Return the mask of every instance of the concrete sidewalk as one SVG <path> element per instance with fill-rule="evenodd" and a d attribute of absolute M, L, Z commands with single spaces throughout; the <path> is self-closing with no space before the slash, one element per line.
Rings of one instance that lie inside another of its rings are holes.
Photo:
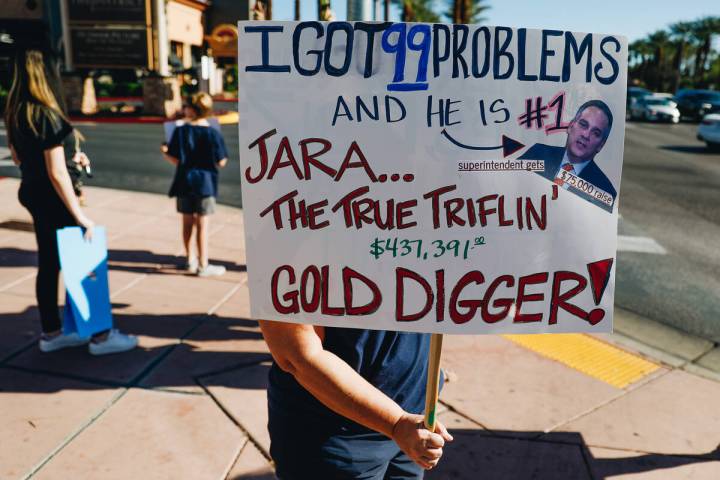
<path fill-rule="evenodd" d="M 0 479 L 256 479 L 273 478 L 266 427 L 265 387 L 270 357 L 255 322 L 249 319 L 242 211 L 221 206 L 212 220 L 211 258 L 229 269 L 224 277 L 200 280 L 175 268 L 181 261 L 180 224 L 172 201 L 162 196 L 88 187 L 88 216 L 108 228 L 111 295 L 117 327 L 140 337 L 140 349 L 108 357 L 92 358 L 84 347 L 43 355 L 37 348 L 39 321 L 34 299 L 35 243 L 29 216 L 16 201 L 17 180 L 4 179 L 0 181 L 0 426 Z M 439 467 L 425 477 L 431 479 L 715 479 L 720 478 L 720 382 L 712 370 L 720 361 L 720 354 L 712 343 L 666 330 L 624 312 L 616 312 L 616 327 L 624 335 L 570 336 L 561 349 L 537 341 L 547 336 L 446 336 L 442 362 L 451 379 L 442 393 L 442 419 L 455 437 Z M 608 359 L 609 368 L 598 370 L 599 359 Z"/>

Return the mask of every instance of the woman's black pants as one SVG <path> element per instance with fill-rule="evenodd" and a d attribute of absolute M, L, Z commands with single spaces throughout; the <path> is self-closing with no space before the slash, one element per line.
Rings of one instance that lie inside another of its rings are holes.
<path fill-rule="evenodd" d="M 58 289 L 60 266 L 56 230 L 68 226 L 74 226 L 76 223 L 66 208 L 28 208 L 33 219 L 38 251 L 38 272 L 36 280 L 36 294 L 43 333 L 50 333 L 61 329 L 62 324 L 58 308 Z"/>

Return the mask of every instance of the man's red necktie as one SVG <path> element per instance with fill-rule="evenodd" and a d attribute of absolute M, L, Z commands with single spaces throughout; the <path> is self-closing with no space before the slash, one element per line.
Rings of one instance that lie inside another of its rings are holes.
<path fill-rule="evenodd" d="M 572 164 L 570 163 L 566 163 L 568 164 L 564 164 L 561 168 L 566 171 L 570 172 L 574 172 L 574 168 Z M 564 185 L 565 181 L 560 178 L 554 178 L 554 183 L 560 186 Z"/>

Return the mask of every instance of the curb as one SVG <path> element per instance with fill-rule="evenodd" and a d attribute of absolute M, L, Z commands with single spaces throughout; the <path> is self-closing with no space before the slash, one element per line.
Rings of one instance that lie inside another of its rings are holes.
<path fill-rule="evenodd" d="M 170 121 L 172 119 L 167 119 L 163 117 L 98 117 L 76 116 L 70 116 L 71 122 L 79 124 L 88 123 L 108 123 L 127 124 L 131 123 L 144 124 L 151 124 L 162 123 L 166 121 Z"/>
<path fill-rule="evenodd" d="M 168 121 L 173 121 L 174 119 L 156 116 L 122 117 L 102 117 L 80 116 L 70 116 L 70 121 L 78 125 L 99 123 L 106 124 L 161 124 Z M 221 125 L 234 124 L 238 124 L 238 116 L 237 112 L 229 111 L 218 111 L 213 115 L 218 118 Z"/>
<path fill-rule="evenodd" d="M 650 359 L 658 361 L 673 368 L 680 369 L 716 381 L 720 381 L 720 347 L 711 341 L 679 330 L 675 328 L 615 306 L 615 322 L 613 334 L 600 334 L 602 338 L 608 341 L 630 349 Z"/>

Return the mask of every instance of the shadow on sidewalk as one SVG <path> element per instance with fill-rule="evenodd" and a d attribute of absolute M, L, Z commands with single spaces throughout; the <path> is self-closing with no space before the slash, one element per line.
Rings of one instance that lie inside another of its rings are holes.
<path fill-rule="evenodd" d="M 438 467 L 426 473 L 427 480 L 451 478 L 461 480 L 516 480 L 537 479 L 568 480 L 609 480 L 619 475 L 640 473 L 674 468 L 697 463 L 720 461 L 720 449 L 699 455 L 643 453 L 624 450 L 603 449 L 601 453 L 610 457 L 598 457 L 592 452 L 580 432 L 553 432 L 546 434 L 539 432 L 493 431 L 466 429 L 451 429 L 454 440 L 444 451 L 443 457 Z"/>
<path fill-rule="evenodd" d="M 14 248 L 0 248 L 0 264 L 4 268 L 20 267 L 33 266 L 37 266 L 37 254 L 35 250 L 29 250 Z"/>
<path fill-rule="evenodd" d="M 600 458 L 593 455 L 579 432 L 563 432 L 544 434 L 540 432 L 488 431 L 479 429 L 453 429 L 454 442 L 445 448 L 443 457 L 437 468 L 426 472 L 426 480 L 535 480 L 610 480 L 616 476 L 668 469 L 702 462 L 717 461 L 720 457 L 718 450 L 702 455 L 643 454 L 638 452 L 611 450 L 618 458 Z M 276 478 L 271 473 L 259 471 L 232 477 L 227 480 L 270 480 Z M 543 435 L 541 439 L 530 439 Z"/>
<path fill-rule="evenodd" d="M 184 257 L 166 254 L 158 254 L 145 250 L 130 250 L 108 249 L 108 270 L 115 270 L 139 273 L 148 273 L 161 275 L 166 274 L 184 274 L 179 268 L 184 263 Z M 0 248 L 0 264 L 4 267 L 24 267 L 37 265 L 37 254 L 35 250 L 29 250 L 10 247 L 12 248 Z M 246 265 L 217 259 L 210 257 L 211 263 L 224 266 L 228 272 L 246 272 Z M 167 271 L 159 270 L 159 268 L 169 270 Z"/>
<path fill-rule="evenodd" d="M 137 386 L 141 387 L 201 391 L 200 380 L 217 374 L 238 371 L 237 375 L 213 377 L 212 385 L 220 378 L 232 378 L 232 388 L 255 389 L 266 389 L 265 375 L 242 375 L 242 368 L 252 367 L 266 369 L 270 357 L 256 322 L 248 319 L 223 317 L 215 315 L 155 315 L 122 313 L 114 312 L 115 325 L 119 330 L 140 336 L 140 347 L 128 352 L 98 357 L 89 354 L 86 345 L 49 353 L 42 353 L 37 346 L 39 325 L 37 309 L 33 307 L 20 312 L 0 314 L 0 392 L 17 392 L 50 393 L 66 389 L 87 390 Z M 49 375 L 53 381 L 44 381 Z"/>
<path fill-rule="evenodd" d="M 166 254 L 158 254 L 145 250 L 128 250 L 108 249 L 108 268 L 111 270 L 116 270 L 140 273 L 164 274 L 185 273 L 180 268 L 185 261 L 185 257 Z M 210 262 L 214 264 L 224 266 L 228 272 L 246 272 L 246 265 L 212 258 L 211 255 Z M 158 267 L 166 270 L 170 268 L 170 271 L 158 270 Z"/>
<path fill-rule="evenodd" d="M 229 476 L 227 480 L 275 480 L 278 478 L 274 474 L 268 473 L 259 472 L 259 473 L 244 474 L 230 478 Z"/>

